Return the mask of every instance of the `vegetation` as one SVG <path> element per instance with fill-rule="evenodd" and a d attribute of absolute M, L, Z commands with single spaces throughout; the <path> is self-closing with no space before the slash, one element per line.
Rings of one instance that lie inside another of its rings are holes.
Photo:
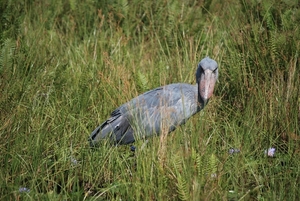
<path fill-rule="evenodd" d="M 299 79 L 300 21 L 300 4 L 298 0 L 259 0 L 221 1 L 214 0 L 200 1 L 193 0 L 181 1 L 173 0 L 143 1 L 135 0 L 91 1 L 60 0 L 50 1 L 13 1 L 5 0 L 0 3 L 1 18 L 0 32 L 0 200 L 299 200 L 300 196 L 300 128 L 300 83 Z M 87 139 L 92 130 L 109 116 L 110 112 L 121 104 L 146 91 L 161 85 L 178 82 L 195 83 L 194 76 L 197 63 L 207 54 L 218 62 L 220 75 L 214 95 L 205 109 L 169 135 L 147 139 L 148 143 L 141 141 L 135 142 L 136 152 L 130 151 L 130 145 L 117 147 L 106 144 L 94 150 L 90 149 Z M 264 153 L 270 147 L 276 148 L 275 155 Z"/>

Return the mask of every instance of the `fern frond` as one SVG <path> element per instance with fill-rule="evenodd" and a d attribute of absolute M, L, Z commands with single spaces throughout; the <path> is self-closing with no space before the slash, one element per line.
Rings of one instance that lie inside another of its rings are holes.
<path fill-rule="evenodd" d="M 168 42 L 169 47 L 173 47 L 176 46 L 176 41 L 174 41 L 174 38 L 178 38 L 175 36 L 173 37 L 174 34 L 176 34 L 177 25 L 178 17 L 176 13 L 176 11 L 178 7 L 177 1 L 172 1 L 168 2 L 168 8 L 167 23 L 167 27 L 165 28 L 165 32 L 167 36 Z"/>
<path fill-rule="evenodd" d="M 3 68 L 11 66 L 13 61 L 13 57 L 15 49 L 15 45 L 16 45 L 14 41 L 13 40 L 8 38 L 9 39 L 5 39 L 1 47 L 0 62 L 0 73 L 2 72 Z"/>
<path fill-rule="evenodd" d="M 262 12 L 264 16 L 264 20 L 266 23 L 268 29 L 270 30 L 274 30 L 276 28 L 274 22 L 273 13 L 272 15 L 272 11 L 274 4 L 273 6 L 272 2 L 268 1 L 263 1 L 262 4 Z"/>
<path fill-rule="evenodd" d="M 202 165 L 201 156 L 198 154 L 197 153 L 196 160 L 196 165 L 198 173 L 198 176 L 201 176 L 202 174 Z"/>
<path fill-rule="evenodd" d="M 294 14 L 293 10 L 290 9 L 281 14 L 281 21 L 283 29 L 288 30 L 294 27 L 295 25 L 294 26 L 294 22 L 293 18 Z"/>
<path fill-rule="evenodd" d="M 69 3 L 72 11 L 74 11 L 76 8 L 76 1 L 74 0 L 69 0 Z"/>
<path fill-rule="evenodd" d="M 211 154 L 211 157 L 210 155 L 209 161 L 210 173 L 213 174 L 217 172 L 217 163 L 218 161 L 216 156 L 214 155 L 216 154 Z"/>
<path fill-rule="evenodd" d="M 177 188 L 180 200 L 190 200 L 189 197 L 190 197 L 189 194 L 188 186 L 186 180 L 180 175 L 178 175 L 177 180 Z"/>
<path fill-rule="evenodd" d="M 216 154 L 211 154 L 209 157 L 205 158 L 203 162 L 202 163 L 202 174 L 208 175 L 212 175 L 216 173 L 217 171 L 218 161 L 216 156 L 214 155 Z"/>
<path fill-rule="evenodd" d="M 270 30 L 275 30 L 275 27 L 272 15 L 270 11 L 271 10 L 267 10 L 266 14 L 265 15 L 266 22 L 267 26 Z"/>
<path fill-rule="evenodd" d="M 128 1 L 126 0 L 122 0 L 118 2 L 121 4 L 121 8 L 124 15 L 126 16 L 128 13 L 128 9 L 129 9 L 128 5 Z"/>
<path fill-rule="evenodd" d="M 195 161 L 197 156 L 197 152 L 196 151 L 192 146 L 191 151 L 191 157 L 193 161 Z"/>
<path fill-rule="evenodd" d="M 272 61 L 275 62 L 276 56 L 278 55 L 277 46 L 277 39 L 275 35 L 275 33 L 271 33 L 271 36 L 268 42 L 270 54 L 271 54 Z"/>
<path fill-rule="evenodd" d="M 180 174 L 182 171 L 182 162 L 180 157 L 176 156 L 175 156 L 174 160 L 173 165 L 177 174 Z"/>
<path fill-rule="evenodd" d="M 138 81 L 137 84 L 138 82 L 138 87 L 142 89 L 142 91 L 145 91 L 149 89 L 148 84 L 148 80 L 146 76 L 139 71 L 138 72 L 137 77 Z"/>

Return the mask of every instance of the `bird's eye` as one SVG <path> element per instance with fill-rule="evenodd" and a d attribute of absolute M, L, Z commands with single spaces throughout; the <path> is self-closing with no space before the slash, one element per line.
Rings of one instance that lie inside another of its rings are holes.
<path fill-rule="evenodd" d="M 213 70 L 213 74 L 214 73 L 216 72 L 218 68 L 217 68 Z"/>

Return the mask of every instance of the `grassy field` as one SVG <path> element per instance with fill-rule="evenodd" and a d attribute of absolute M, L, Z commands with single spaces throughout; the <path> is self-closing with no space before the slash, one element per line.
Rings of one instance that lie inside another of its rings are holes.
<path fill-rule="evenodd" d="M 60 0 L 46 1 L 11 1 L 5 0 L 0 3 L 0 150 L 0 200 L 197 200 L 300 200 L 300 83 L 299 79 L 300 67 L 300 0 L 266 0 L 192 1 L 168 0 L 148 1 L 131 0 L 93 1 Z M 206 108 L 165 138 L 156 137 L 134 143 L 137 152 L 130 151 L 130 145 L 114 147 L 106 144 L 94 150 L 90 149 L 87 139 L 89 135 L 117 106 L 150 89 L 163 85 L 176 82 L 195 83 L 195 72 L 198 61 L 208 55 L 218 62 L 220 75 L 214 94 Z M 275 156 L 273 152 L 268 148 L 275 148 Z"/>

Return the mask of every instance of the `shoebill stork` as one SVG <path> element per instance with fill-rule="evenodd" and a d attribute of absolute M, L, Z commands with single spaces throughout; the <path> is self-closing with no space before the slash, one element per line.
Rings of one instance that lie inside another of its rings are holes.
<path fill-rule="evenodd" d="M 176 83 L 156 88 L 142 94 L 117 108 L 112 112 L 110 117 L 92 132 L 89 138 L 90 144 L 92 146 L 96 145 L 98 142 L 108 138 L 113 144 L 127 144 L 132 143 L 136 140 L 142 138 L 146 138 L 153 135 L 158 135 L 162 132 L 171 132 L 178 126 L 184 123 L 192 116 L 204 108 L 213 93 L 215 84 L 218 77 L 218 65 L 216 61 L 208 57 L 206 57 L 199 62 L 196 72 L 196 85 L 192 85 L 184 83 Z"/>

